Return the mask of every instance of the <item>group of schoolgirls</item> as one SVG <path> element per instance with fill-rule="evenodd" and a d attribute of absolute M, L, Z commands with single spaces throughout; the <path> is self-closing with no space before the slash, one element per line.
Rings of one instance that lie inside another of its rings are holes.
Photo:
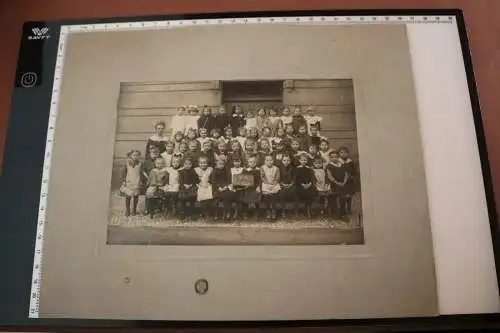
<path fill-rule="evenodd" d="M 285 219 L 287 215 L 287 207 L 291 203 L 296 216 L 302 203 L 305 217 L 311 218 L 313 214 L 312 208 L 315 201 L 319 201 L 319 213 L 348 221 L 352 197 L 356 191 L 357 167 L 350 158 L 348 149 L 344 147 L 334 150 L 330 149 L 328 140 L 320 135 L 321 117 L 315 115 L 315 110 L 311 106 L 303 116 L 300 107 L 283 108 L 279 116 L 276 109 L 258 109 L 254 118 L 252 111 L 244 114 L 238 106 L 233 107 L 232 114 L 228 115 L 223 106 L 219 108 L 216 115 L 212 115 L 210 107 L 204 106 L 201 116 L 197 116 L 199 107 L 181 107 L 171 121 L 172 135 L 165 136 L 165 122 L 158 122 L 155 126 L 155 134 L 148 139 L 144 160 L 138 150 L 132 150 L 127 155 L 127 163 L 123 170 L 121 192 L 125 197 L 125 216 L 137 214 L 138 195 L 145 195 L 147 213 L 152 217 L 159 214 L 191 218 L 195 216 L 225 220 L 264 216 L 269 220 L 275 220 L 278 214 Z M 243 186 L 234 181 L 239 174 L 251 175 L 252 185 Z"/>

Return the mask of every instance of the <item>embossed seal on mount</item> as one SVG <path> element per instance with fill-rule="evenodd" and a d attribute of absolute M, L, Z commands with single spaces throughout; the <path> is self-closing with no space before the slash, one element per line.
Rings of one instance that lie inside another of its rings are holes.
<path fill-rule="evenodd" d="M 199 279 L 195 282 L 194 286 L 195 288 L 195 292 L 200 295 L 205 295 L 208 291 L 209 287 L 208 285 L 208 281 L 205 279 Z"/>

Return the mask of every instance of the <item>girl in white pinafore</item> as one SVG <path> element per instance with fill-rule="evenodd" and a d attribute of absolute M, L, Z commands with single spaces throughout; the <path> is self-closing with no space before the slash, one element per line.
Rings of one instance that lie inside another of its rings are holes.
<path fill-rule="evenodd" d="M 125 216 L 136 215 L 137 205 L 141 187 L 141 177 L 143 170 L 143 164 L 139 161 L 140 153 L 138 150 L 132 150 L 127 153 L 127 160 L 126 165 L 123 169 L 122 174 L 122 184 L 120 188 L 121 194 L 125 196 Z M 132 200 L 132 213 L 130 208 L 131 198 Z"/>
<path fill-rule="evenodd" d="M 276 208 L 275 206 L 277 194 L 278 194 L 281 188 L 280 183 L 280 173 L 278 167 L 274 165 L 274 161 L 272 156 L 269 155 L 265 157 L 264 164 L 261 168 L 262 190 L 262 196 L 263 200 L 266 204 L 266 218 L 274 220 L 276 219 Z"/>
<path fill-rule="evenodd" d="M 210 182 L 211 175 L 213 171 L 212 167 L 208 166 L 208 158 L 204 157 L 200 157 L 198 160 L 198 167 L 195 168 L 195 171 L 199 178 L 199 181 L 197 193 L 197 200 L 200 204 L 201 214 L 200 214 L 202 218 L 207 217 L 207 212 L 209 209 L 213 198 L 212 185 Z"/>

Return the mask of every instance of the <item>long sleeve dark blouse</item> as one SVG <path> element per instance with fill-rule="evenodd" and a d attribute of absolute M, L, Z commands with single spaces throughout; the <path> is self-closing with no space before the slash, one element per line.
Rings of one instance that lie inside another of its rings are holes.
<path fill-rule="evenodd" d="M 296 168 L 292 165 L 286 166 L 281 165 L 280 168 L 280 182 L 287 185 L 295 183 L 296 179 Z"/>
<path fill-rule="evenodd" d="M 292 118 L 292 125 L 295 132 L 296 134 L 298 131 L 299 127 L 304 126 L 307 128 L 307 122 L 305 119 L 302 115 L 293 115 Z"/>
<path fill-rule="evenodd" d="M 296 168 L 296 183 L 299 184 L 304 184 L 313 183 L 315 179 L 313 171 L 310 168 L 306 167 L 302 167 L 300 166 Z"/>
<path fill-rule="evenodd" d="M 261 174 L 260 169 L 256 168 L 252 169 L 253 168 L 245 168 L 242 172 L 242 174 L 248 174 L 253 175 L 254 181 L 254 188 L 256 189 L 260 187 L 262 182 L 261 178 Z"/>
<path fill-rule="evenodd" d="M 214 128 L 218 128 L 220 130 L 221 134 L 224 133 L 225 128 L 229 126 L 231 127 L 231 116 L 227 115 L 229 114 L 224 114 L 222 115 L 220 114 L 215 117 L 215 124 Z M 232 134 L 235 135 L 235 133 Z"/>
<path fill-rule="evenodd" d="M 246 124 L 246 119 L 244 114 L 243 113 L 239 113 L 239 114 L 234 113 L 233 115 L 232 113 L 231 124 L 233 131 L 233 135 L 237 135 L 238 133 L 238 129 L 245 126 Z"/>

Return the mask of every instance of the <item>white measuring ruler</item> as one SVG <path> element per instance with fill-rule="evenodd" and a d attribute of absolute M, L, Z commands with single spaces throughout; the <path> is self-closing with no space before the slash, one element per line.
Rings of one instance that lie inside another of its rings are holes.
<path fill-rule="evenodd" d="M 448 24 L 455 23 L 455 16 L 417 16 L 311 16 L 289 17 L 263 17 L 239 18 L 180 20 L 147 21 L 77 25 L 69 25 L 61 26 L 52 94 L 43 167 L 42 180 L 37 225 L 34 260 L 29 311 L 29 318 L 38 318 L 40 311 L 40 293 L 42 278 L 42 270 L 44 231 L 47 223 L 46 214 L 51 162 L 59 101 L 60 88 L 63 77 L 63 67 L 68 35 L 75 33 L 105 32 L 139 30 L 156 30 L 187 27 L 188 26 L 264 24 L 321 24 L 332 25 L 387 24 Z"/>

